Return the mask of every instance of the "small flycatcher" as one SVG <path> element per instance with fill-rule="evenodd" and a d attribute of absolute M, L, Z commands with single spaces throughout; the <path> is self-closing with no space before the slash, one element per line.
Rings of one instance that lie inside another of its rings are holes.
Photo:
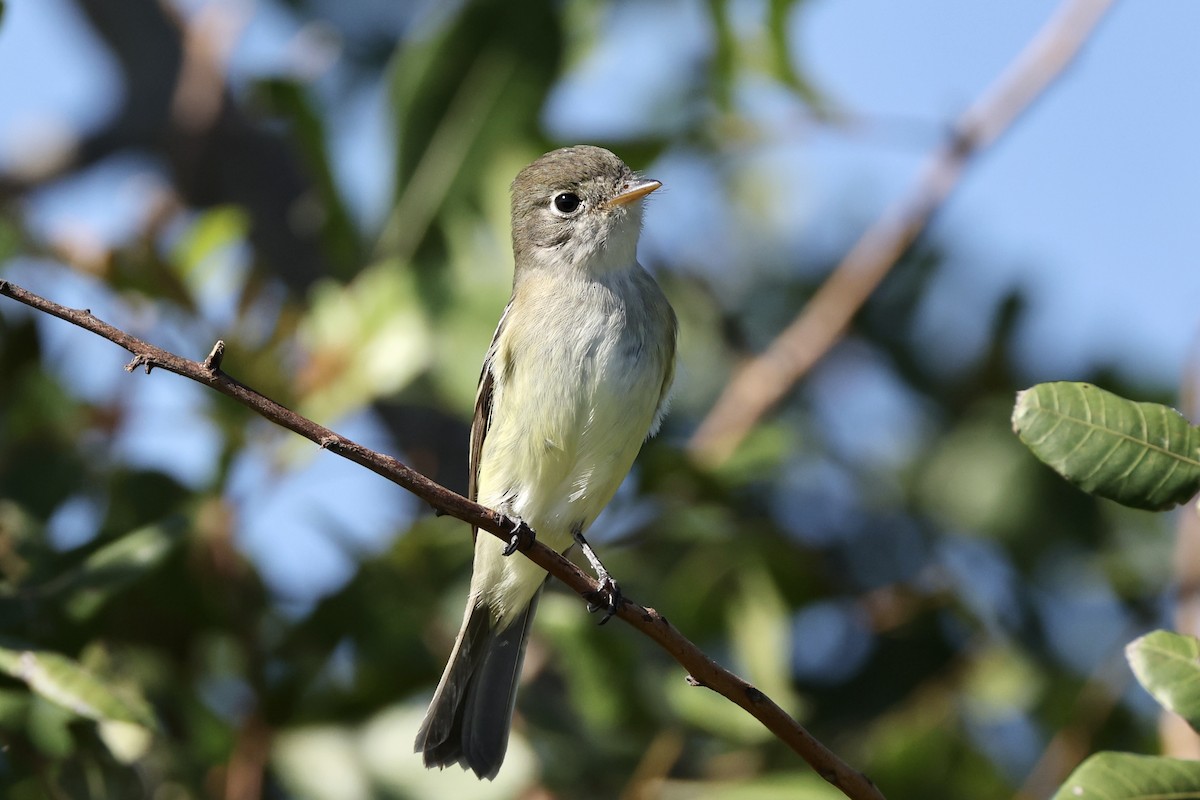
<path fill-rule="evenodd" d="M 515 263 L 513 292 L 485 357 L 477 393 L 470 443 L 470 498 L 528 524 L 543 543 L 562 552 L 571 548 L 615 494 L 645 440 L 658 429 L 673 376 L 677 326 L 675 314 L 658 285 L 635 259 L 645 197 L 662 185 L 639 177 L 611 152 L 591 145 L 551 151 L 520 172 L 512 185 L 512 232 Z M 528 633 L 547 574 L 521 555 L 505 557 L 505 543 L 492 535 L 476 536 L 471 588 L 460 632 L 414 745 L 428 767 L 459 764 L 487 780 L 495 777 L 504 759 Z"/>

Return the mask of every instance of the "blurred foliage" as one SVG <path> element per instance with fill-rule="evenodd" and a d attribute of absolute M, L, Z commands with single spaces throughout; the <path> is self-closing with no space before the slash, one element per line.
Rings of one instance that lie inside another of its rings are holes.
<path fill-rule="evenodd" d="M 750 718 L 719 696 L 688 686 L 680 669 L 651 643 L 614 624 L 598 630 L 577 599 L 552 590 L 540 608 L 507 762 L 495 783 L 421 768 L 411 742 L 459 622 L 470 566 L 468 531 L 390 494 L 397 513 L 383 520 L 342 483 L 311 481 L 270 507 L 272 490 L 328 461 L 223 398 L 190 394 L 169 374 L 124 376 L 118 348 L 0 301 L 0 785 L 6 798 L 424 798 L 428 797 L 827 798 L 839 796 Z M 757 683 L 894 800 L 1006 799 L 1019 790 L 1049 792 L 1093 749 L 1153 751 L 1153 710 L 1093 674 L 1133 635 L 1157 622 L 1172 544 L 1161 518 L 1128 512 L 1077 492 L 1029 457 L 1008 428 L 1012 392 L 1026 381 L 1012 351 L 1023 297 L 996 298 L 992 315 L 976 321 L 985 344 L 950 367 L 919 332 L 928 288 L 955 251 L 951 244 L 919 240 L 837 348 L 723 466 L 705 472 L 688 460 L 685 442 L 740 358 L 785 326 L 831 266 L 829 255 L 786 248 L 749 224 L 734 292 L 685 258 L 651 263 L 680 313 L 682 362 L 674 411 L 597 529 L 607 564 L 633 599 L 657 608 L 711 655 Z M 160 119 L 124 124 L 146 104 L 131 103 L 109 128 L 94 133 L 64 174 L 10 188 L 0 238 L 0 274 L 194 358 L 219 337 L 229 343 L 224 367 L 247 384 L 332 426 L 354 423 L 434 479 L 464 489 L 467 424 L 478 366 L 508 292 L 507 184 L 520 167 L 553 145 L 540 123 L 549 92 L 603 37 L 616 4 L 476 2 L 398 5 L 404 25 L 383 25 L 381 4 L 363 4 L 358 25 L 327 1 L 273 0 L 272 10 L 338 29 L 344 56 L 341 91 L 383 80 L 394 130 L 392 211 L 378 228 L 355 216 L 333 176 L 330 135 L 338 120 L 318 79 L 276 74 L 221 91 L 222 119 L 206 132 Z M 715 0 L 705 6 L 713 47 L 673 102 L 687 111 L 611 147 L 641 168 L 663 153 L 687 158 L 717 182 L 731 220 L 756 219 L 763 198 L 738 174 L 740 135 L 760 124 L 733 101 L 748 80 L 767 81 L 821 119 L 830 100 L 802 71 L 784 24 L 809 4 L 771 0 L 751 33 L 744 6 Z M 23 201 L 121 148 L 169 151 L 172 196 L 100 258 L 87 258 L 29 225 Z M 125 80 L 176 74 L 179 46 L 136 51 L 146 31 L 112 29 L 106 5 L 80 1 L 99 39 L 125 62 L 161 58 L 161 70 L 130 70 Z M 300 597 L 276 581 L 277 562 L 349 563 L 342 580 Z M 129 0 L 140 11 L 124 23 L 181 33 L 156 0 Z M 278 528 L 273 549 L 257 544 L 250 521 L 267 515 Z M 373 545 L 354 533 L 366 517 L 386 531 Z M 301 529 L 318 535 L 325 549 L 301 548 Z M 1114 375 L 1081 376 L 1130 392 Z M 139 458 L 157 441 L 168 453 Z"/>

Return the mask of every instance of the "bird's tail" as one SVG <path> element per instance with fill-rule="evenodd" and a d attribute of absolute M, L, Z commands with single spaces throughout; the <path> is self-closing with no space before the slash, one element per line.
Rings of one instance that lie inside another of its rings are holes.
<path fill-rule="evenodd" d="M 505 627 L 499 628 L 489 609 L 472 601 L 468 608 L 457 641 L 415 741 L 415 751 L 423 753 L 425 766 L 442 768 L 456 763 L 475 772 L 478 777 L 491 780 L 497 775 L 505 755 L 527 638 L 541 592 L 540 587 L 526 609 Z"/>

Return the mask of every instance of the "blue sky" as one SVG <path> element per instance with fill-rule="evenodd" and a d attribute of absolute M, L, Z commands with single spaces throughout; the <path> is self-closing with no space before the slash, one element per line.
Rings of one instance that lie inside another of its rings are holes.
<path fill-rule="evenodd" d="M 1193 35 L 1200 27 L 1200 3 L 1176 2 L 1118 3 L 1078 62 L 997 146 L 976 163 L 934 227 L 937 233 L 964 246 L 972 259 L 953 264 L 948 279 L 961 287 L 977 282 L 988 288 L 1014 284 L 1027 288 L 1033 301 L 1031 323 L 1023 333 L 1024 355 L 1035 379 L 1072 378 L 1088 364 L 1113 358 L 1122 369 L 1143 379 L 1172 384 L 1179 380 L 1197 333 L 1196 299 L 1200 296 L 1200 244 L 1196 224 L 1200 209 L 1199 106 L 1190 85 L 1200 70 L 1200 54 Z M 819 2 L 800 28 L 802 45 L 817 81 L 849 107 L 873 113 L 947 119 L 982 91 L 1040 26 L 1052 4 L 1043 2 L 965 3 L 951 1 L 898 4 L 851 2 Z M 880 200 L 894 196 L 912 174 L 908 164 L 888 165 L 886 156 L 865 154 L 867 159 L 846 169 L 870 174 Z"/>
<path fill-rule="evenodd" d="M 980 157 L 935 225 L 936 234 L 961 245 L 965 262 L 953 264 L 948 285 L 978 289 L 979 304 L 1010 284 L 1029 288 L 1035 303 L 1023 341 L 1032 377 L 1068 376 L 1099 360 L 1115 358 L 1121 368 L 1151 382 L 1172 383 L 1179 378 L 1197 331 L 1194 301 L 1200 289 L 1200 238 L 1195 225 L 1200 207 L 1200 107 L 1187 90 L 1200 65 L 1193 35 L 1200 27 L 1200 4 L 1183 0 L 1118 4 L 1079 62 L 995 149 Z M 849 135 L 836 131 L 783 132 L 769 156 L 780 159 L 805 207 L 799 218 L 817 240 L 847 242 L 856 229 L 825 230 L 829 219 L 861 225 L 903 192 L 944 127 L 1004 70 L 1054 7 L 1042 0 L 1011 0 L 1002 4 L 925 0 L 899 4 L 860 0 L 812 0 L 793 16 L 791 35 L 798 64 L 841 108 L 878 124 L 879 135 Z M 603 20 L 599 45 L 572 69 L 547 111 L 547 128 L 567 140 L 635 132 L 653 117 L 654 105 L 708 47 L 705 11 L 693 0 L 619 4 Z M 0 163 L 99 121 L 115 106 L 120 85 L 106 54 L 91 41 L 67 0 L 12 3 L 0 35 Z M 354 206 L 365 220 L 379 219 L 390 190 L 379 161 L 387 127 L 381 92 L 342 98 L 343 125 L 334 131 L 338 168 Z M 266 3 L 225 3 L 250 15 L 234 59 L 235 75 L 297 69 L 294 41 L 301 26 Z M 105 238 L 120 238 L 120 222 L 138 199 L 135 187 L 113 196 L 104 168 L 92 181 L 101 200 L 88 205 L 86 191 L 42 198 L 35 220 L 48 227 L 71 220 Z M 647 240 L 680 241 L 691 213 L 651 215 Z M 911 130 L 889 132 L 889 120 L 910 120 Z M 742 2 L 744 17 L 755 19 L 758 3 Z M 961 300 L 972 293 L 946 289 Z"/>
<path fill-rule="evenodd" d="M 920 335 L 949 364 L 966 357 L 986 336 L 981 320 L 1001 293 L 1018 286 L 1029 294 L 1029 318 L 1020 332 L 1021 357 L 1030 381 L 1075 378 L 1102 362 L 1154 387 L 1175 385 L 1184 373 L 1197 336 L 1200 106 L 1193 85 L 1200 72 L 1200 3 L 1189 0 L 1119 3 L 1078 63 L 996 147 L 979 158 L 933 226 L 937 238 L 950 244 L 950 261 L 930 293 Z M 904 192 L 950 122 L 1001 73 L 1057 5 L 1039 0 L 969 3 L 959 0 L 810 0 L 791 22 L 795 61 L 837 106 L 869 123 L 863 136 L 807 125 L 793 102 L 763 82 L 742 87 L 741 108 L 772 135 L 729 154 L 764 195 L 763 225 L 813 256 L 843 250 L 872 218 Z M 609 139 L 672 123 L 666 100 L 710 48 L 711 36 L 701 0 L 657 0 L 617 4 L 600 16 L 596 45 L 573 63 L 544 113 L 549 135 L 567 141 Z M 78 130 L 99 123 L 119 102 L 117 74 L 66 0 L 10 3 L 0 36 L 0 161 L 9 166 L 48 153 Z M 667 184 L 648 212 L 643 249 L 648 256 L 690 247 L 718 281 L 736 282 L 747 256 L 716 179 L 676 152 L 645 170 Z M 101 165 L 80 179 L 41 194 L 28 206 L 34 230 L 119 243 L 162 179 L 153 163 L 127 156 Z M 386 111 L 381 83 L 341 97 L 332 83 L 318 88 L 341 122 L 332 132 L 339 179 L 365 226 L 381 218 L 390 195 Z M 233 58 L 234 82 L 259 74 L 303 70 L 295 43 L 314 33 L 269 3 L 223 0 L 248 16 Z M 248 509 L 244 546 L 270 564 L 272 584 L 289 592 L 326 591 L 349 575 L 353 562 L 317 537 L 310 546 L 329 551 L 314 560 L 299 545 L 272 559 L 271 529 L 280 526 L 270 507 Z M 369 551 L 405 517 L 390 487 L 370 485 L 358 507 L 389 507 L 347 534 Z M 149 431 L 118 446 L 124 457 L 146 464 L 202 475 L 207 463 L 203 445 L 190 467 Z M 157 383 L 145 391 L 147 408 L 200 420 L 205 403 L 185 389 L 162 391 Z M 765 3 L 743 0 L 734 4 L 738 25 L 753 26 Z M 313 460 L 309 480 L 340 481 L 324 458 Z M 370 441 L 386 444 L 369 419 L 346 423 Z M 262 465 L 247 464 L 241 472 L 243 490 L 264 479 Z M 58 300 L 90 294 L 88 287 L 62 288 Z M 96 376 L 94 392 L 114 391 L 111 377 Z M 12 278 L 35 276 L 38 265 L 25 263 Z"/>
<path fill-rule="evenodd" d="M 976 323 L 1002 291 L 1020 287 L 1032 301 L 1020 341 L 1030 381 L 1074 377 L 1103 362 L 1149 384 L 1174 385 L 1182 376 L 1197 333 L 1195 299 L 1200 293 L 1198 217 L 1200 109 L 1186 88 L 1200 69 L 1193 33 L 1200 28 L 1200 5 L 1186 0 L 1117 4 L 1079 60 L 995 147 L 977 158 L 933 225 L 934 236 L 952 245 L 952 260 L 934 290 L 923 338 L 953 361 L 986 334 Z M 954 119 L 1002 74 L 1058 4 L 1029 0 L 984 4 L 948 0 L 884 3 L 867 0 L 813 0 L 791 19 L 794 58 L 804 72 L 837 106 L 865 123 L 862 134 L 805 126 L 797 110 L 760 87 L 743 87 L 748 112 L 779 131 L 750 165 L 770 173 L 767 187 L 801 241 L 817 251 L 844 250 L 863 227 L 909 187 L 925 158 Z M 597 49 L 573 69 L 551 100 L 548 127 L 566 139 L 583 138 L 591 130 L 620 136 L 657 117 L 665 88 L 680 80 L 706 46 L 705 14 L 692 2 L 665 2 L 618 6 Z M 647 219 L 647 246 L 713 253 L 717 272 L 734 259 L 725 209 L 711 204 L 713 180 L 666 164 L 667 191 Z M 740 16 L 756 19 L 762 4 L 742 1 Z M 643 101 L 628 101 L 630 85 L 637 85 Z M 634 55 L 653 54 L 654 65 Z"/>

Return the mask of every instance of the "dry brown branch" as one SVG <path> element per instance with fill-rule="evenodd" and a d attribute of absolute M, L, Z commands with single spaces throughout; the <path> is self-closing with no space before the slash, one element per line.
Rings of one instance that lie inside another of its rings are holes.
<path fill-rule="evenodd" d="M 952 135 L 929 158 L 909 193 L 898 200 L 865 232 L 793 322 L 761 354 L 745 362 L 689 442 L 689 451 L 701 463 L 715 466 L 728 458 L 763 416 L 843 335 L 851 319 L 953 191 L 970 159 L 991 144 L 1048 88 L 1079 52 L 1111 5 L 1113 0 L 1067 0 L 1001 76 L 955 123 Z"/>
<path fill-rule="evenodd" d="M 1172 565 L 1174 591 L 1173 626 L 1178 633 L 1200 637 L 1200 516 L 1190 504 L 1176 511 L 1176 539 Z M 1159 716 L 1159 729 L 1162 754 L 1190 760 L 1200 759 L 1200 737 L 1183 718 L 1164 708 Z M 1179 409 L 1191 420 L 1200 419 L 1200 333 L 1194 339 L 1179 390 Z"/>
<path fill-rule="evenodd" d="M 126 370 L 159 368 L 204 384 L 234 399 L 264 417 L 393 482 L 429 503 L 433 508 L 508 541 L 516 528 L 514 521 L 445 488 L 391 457 L 368 449 L 276 403 L 221 371 L 224 343 L 218 342 L 203 361 L 191 361 L 149 344 L 95 317 L 90 310 L 69 309 L 0 279 L 0 294 L 104 337 L 134 354 Z M 708 687 L 746 710 L 815 769 L 820 776 L 853 800 L 885 800 L 882 794 L 866 776 L 848 766 L 765 694 L 712 660 L 654 609 L 641 607 L 623 596 L 615 615 L 656 642 L 687 670 L 690 684 Z M 595 597 L 599 584 L 562 555 L 535 539 L 522 541 L 522 553 L 585 599 Z"/>
<path fill-rule="evenodd" d="M 1087 756 L 1098 733 L 1115 709 L 1130 680 L 1130 675 L 1123 647 L 1118 647 L 1105 659 L 1098 664 L 1081 687 L 1072 702 L 1067 723 L 1056 732 L 1012 800 L 1033 800 L 1050 796 Z M 1132 630 L 1128 630 L 1116 640 L 1126 642 L 1136 633 Z"/>

